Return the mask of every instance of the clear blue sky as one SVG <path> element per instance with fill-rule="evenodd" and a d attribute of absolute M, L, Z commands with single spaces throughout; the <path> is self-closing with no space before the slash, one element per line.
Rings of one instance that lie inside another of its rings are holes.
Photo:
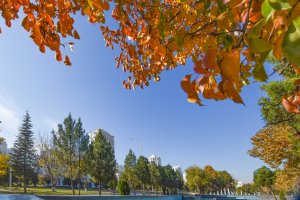
<path fill-rule="evenodd" d="M 63 64 L 55 61 L 53 52 L 48 51 L 43 55 L 33 43 L 27 32 L 20 27 L 18 22 L 13 22 L 13 28 L 9 29 L 2 26 L 2 34 L 0 34 L 0 118 L 3 122 L 0 126 L 2 130 L 1 135 L 6 138 L 9 146 L 11 147 L 15 138 L 20 119 L 28 108 L 32 117 L 35 133 L 47 134 L 71 112 L 74 117 L 81 117 L 84 127 L 88 132 L 102 127 L 115 136 L 116 156 L 118 163 L 123 164 L 124 159 L 130 148 L 139 156 L 141 142 L 143 155 L 148 156 L 154 154 L 160 155 L 163 164 L 181 165 L 183 169 L 194 164 L 202 166 L 209 164 L 218 170 L 227 170 L 238 180 L 246 182 L 252 181 L 252 172 L 264 164 L 260 161 L 251 157 L 246 153 L 251 147 L 250 138 L 264 125 L 256 102 L 263 93 L 259 90 L 259 84 L 246 87 L 242 93 L 246 106 L 239 105 L 229 101 L 216 102 L 212 100 L 204 103 L 208 106 L 202 107 L 187 102 L 185 93 L 181 90 L 180 81 L 184 75 L 192 71 L 192 64 L 164 73 L 160 82 L 156 83 L 152 82 L 150 86 L 144 90 L 126 91 L 122 85 L 122 81 L 128 77 L 120 69 L 116 69 L 114 59 L 118 52 L 105 48 L 99 27 L 86 23 L 86 18 L 80 18 L 76 25 L 81 37 L 81 41 L 75 41 L 75 52 L 68 51 L 73 63 L 72 67 L 67 67 Z"/>

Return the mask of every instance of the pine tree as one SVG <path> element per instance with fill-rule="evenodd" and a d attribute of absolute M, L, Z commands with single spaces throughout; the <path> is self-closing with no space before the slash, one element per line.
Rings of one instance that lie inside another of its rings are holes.
<path fill-rule="evenodd" d="M 31 118 L 28 112 L 29 111 L 27 111 L 23 118 L 21 126 L 20 126 L 18 135 L 16 140 L 12 149 L 11 161 L 11 165 L 13 170 L 16 175 L 23 178 L 24 193 L 28 192 L 27 191 L 26 189 L 28 180 L 34 173 L 34 171 L 37 165 L 36 160 L 36 156 L 34 146 L 34 139 L 32 129 Z"/>
<path fill-rule="evenodd" d="M 137 165 L 136 157 L 133 151 L 130 149 L 128 154 L 125 159 L 124 164 L 124 172 L 122 176 L 122 178 L 126 180 L 130 185 L 130 186 L 133 190 L 134 194 L 135 193 L 135 189 L 138 183 L 138 176 L 136 170 L 136 163 Z"/>
<path fill-rule="evenodd" d="M 136 171 L 138 176 L 139 181 L 142 185 L 143 191 L 144 194 L 145 190 L 145 185 L 149 184 L 151 180 L 151 176 L 149 169 L 149 163 L 147 158 L 143 156 L 140 156 L 138 159 L 136 167 Z"/>
<path fill-rule="evenodd" d="M 105 138 L 100 129 L 96 136 L 95 140 L 92 144 L 93 148 L 93 161 L 91 174 L 95 181 L 99 182 L 99 195 L 101 195 L 101 185 L 103 184 L 107 184 L 114 179 L 116 170 L 116 163 L 115 158 L 114 151 L 109 141 Z"/>

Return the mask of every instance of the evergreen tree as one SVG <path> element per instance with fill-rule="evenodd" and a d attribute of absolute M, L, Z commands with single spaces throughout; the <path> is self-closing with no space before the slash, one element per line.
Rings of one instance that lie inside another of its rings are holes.
<path fill-rule="evenodd" d="M 73 184 L 76 172 L 76 170 L 78 162 L 78 153 L 77 149 L 78 145 L 78 136 L 75 134 L 79 133 L 75 131 L 76 123 L 76 122 L 72 117 L 70 113 L 66 119 L 65 117 L 63 124 L 59 124 L 57 133 L 53 135 L 53 141 L 59 153 L 57 156 L 58 160 L 64 165 L 65 169 L 65 174 L 70 178 L 70 182 L 72 190 L 72 194 L 75 195 L 74 186 Z"/>
<path fill-rule="evenodd" d="M 138 183 L 138 178 L 136 170 L 136 157 L 133 151 L 130 149 L 128 154 L 125 159 L 124 166 L 124 171 L 122 177 L 124 179 L 129 183 L 131 188 L 132 188 L 134 193 L 135 193 L 135 189 Z"/>
<path fill-rule="evenodd" d="M 12 149 L 11 160 L 11 165 L 14 172 L 19 178 L 23 177 L 23 181 L 24 193 L 27 193 L 27 183 L 30 178 L 32 178 L 32 175 L 36 172 L 34 171 L 37 165 L 36 158 L 36 156 L 34 146 L 34 139 L 32 129 L 31 117 L 27 111 L 23 118 L 21 126 L 20 126 L 18 135 L 16 140 Z"/>
<path fill-rule="evenodd" d="M 143 193 L 144 193 L 145 187 L 145 185 L 150 183 L 151 179 L 149 168 L 149 163 L 147 158 L 143 156 L 140 156 L 137 162 L 136 169 L 136 170 L 138 177 L 139 181 L 142 185 L 143 189 Z"/>
<path fill-rule="evenodd" d="M 99 195 L 101 195 L 101 188 L 102 184 L 104 184 L 108 185 L 110 181 L 114 180 L 116 169 L 116 163 L 115 158 L 114 151 L 110 143 L 104 136 L 101 130 L 99 128 L 99 131 L 96 136 L 95 140 L 92 144 L 93 148 L 92 169 L 91 174 L 95 181 L 99 183 Z"/>
<path fill-rule="evenodd" d="M 157 166 L 154 162 L 150 162 L 149 165 L 150 179 L 150 183 L 152 187 L 152 192 L 154 187 L 155 188 L 156 188 L 160 186 L 161 178 L 161 176 L 159 166 Z"/>

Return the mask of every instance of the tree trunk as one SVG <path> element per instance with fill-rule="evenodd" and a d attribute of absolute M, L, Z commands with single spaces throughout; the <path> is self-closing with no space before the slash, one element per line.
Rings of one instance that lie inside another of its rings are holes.
<path fill-rule="evenodd" d="M 101 197 L 101 181 L 99 181 L 99 194 Z"/>
<path fill-rule="evenodd" d="M 145 195 L 145 188 L 144 184 L 142 184 L 143 190 L 143 195 Z"/>
<path fill-rule="evenodd" d="M 23 179 L 24 183 L 24 186 L 23 184 L 24 190 L 25 195 L 27 192 L 27 190 L 26 185 L 27 187 L 26 178 L 26 173 L 24 173 L 23 177 L 24 181 Z"/>
<path fill-rule="evenodd" d="M 73 177 L 71 176 L 70 180 L 71 178 L 71 182 L 72 194 L 75 195 L 75 193 L 73 183 Z"/>
<path fill-rule="evenodd" d="M 276 196 L 271 186 L 270 188 L 271 192 L 275 200 L 277 200 Z"/>

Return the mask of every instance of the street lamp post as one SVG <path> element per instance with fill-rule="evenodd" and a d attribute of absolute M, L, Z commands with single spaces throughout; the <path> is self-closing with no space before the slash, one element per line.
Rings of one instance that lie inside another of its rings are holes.
<path fill-rule="evenodd" d="M 176 179 L 177 187 L 177 194 L 179 197 L 179 193 L 178 182 L 179 181 L 177 177 Z"/>

